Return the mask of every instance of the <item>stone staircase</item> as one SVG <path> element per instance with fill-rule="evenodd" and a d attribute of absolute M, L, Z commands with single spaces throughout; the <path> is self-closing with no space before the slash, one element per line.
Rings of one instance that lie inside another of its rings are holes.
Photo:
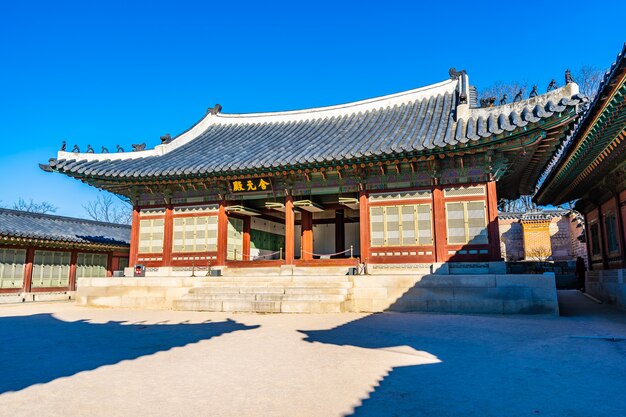
<path fill-rule="evenodd" d="M 347 275 L 348 267 L 292 268 L 250 268 L 226 269 L 223 276 L 199 278 L 189 292 L 173 302 L 173 308 L 177 310 L 239 312 L 288 313 L 330 313 L 350 311 L 350 297 L 353 285 L 353 276 Z"/>

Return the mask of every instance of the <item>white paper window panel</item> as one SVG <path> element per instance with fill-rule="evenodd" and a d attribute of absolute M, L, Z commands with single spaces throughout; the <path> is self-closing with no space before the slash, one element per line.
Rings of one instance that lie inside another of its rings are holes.
<path fill-rule="evenodd" d="M 0 279 L 10 281 L 18 279 L 23 282 L 25 256 L 26 258 L 26 251 L 22 249 L 0 249 Z M 10 288 L 14 288 L 12 284 Z"/>

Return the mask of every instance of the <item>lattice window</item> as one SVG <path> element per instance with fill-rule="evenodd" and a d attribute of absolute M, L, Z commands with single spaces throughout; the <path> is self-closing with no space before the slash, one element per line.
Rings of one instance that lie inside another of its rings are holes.
<path fill-rule="evenodd" d="M 618 251 L 619 247 L 618 248 L 617 232 L 616 219 L 614 213 L 608 213 L 604 215 L 605 228 L 607 239 L 607 248 L 609 253 L 613 253 Z"/>
<path fill-rule="evenodd" d="M 591 224 L 590 225 L 591 248 L 592 255 L 600 255 L 601 252 L 600 247 L 599 226 L 597 222 L 595 222 Z"/>
<path fill-rule="evenodd" d="M 446 203 L 446 214 L 448 238 L 448 244 L 454 245 L 463 244 L 488 244 L 486 210 L 486 204 L 482 201 L 465 201 L 463 202 L 452 202 Z"/>
<path fill-rule="evenodd" d="M 217 250 L 217 226 L 218 220 L 217 216 L 201 216 L 198 217 L 175 218 L 173 221 L 173 252 L 213 252 Z"/>
<path fill-rule="evenodd" d="M 22 249 L 0 249 L 0 288 L 20 288 L 23 286 L 24 268 L 26 254 L 26 250 Z"/>
<path fill-rule="evenodd" d="M 71 256 L 70 252 L 52 251 L 38 251 L 35 252 L 33 267 L 32 288 L 62 287 L 67 287 L 69 284 L 70 260 Z"/>
<path fill-rule="evenodd" d="M 402 205 L 378 207 L 370 207 L 370 237 L 372 246 L 405 246 L 428 245 L 432 245 L 432 216 L 430 204 L 417 204 L 413 205 Z"/>
<path fill-rule="evenodd" d="M 243 220 L 235 218 L 229 218 L 228 221 L 227 253 L 227 260 L 243 260 Z"/>
<path fill-rule="evenodd" d="M 139 246 L 138 253 L 162 253 L 163 249 L 164 227 L 164 219 L 146 219 L 140 221 L 139 238 Z"/>
<path fill-rule="evenodd" d="M 108 258 L 107 254 L 87 253 L 78 253 L 77 258 L 77 267 L 76 274 L 77 278 L 84 278 L 107 277 L 107 266 Z"/>
<path fill-rule="evenodd" d="M 482 196 L 486 195 L 486 191 L 484 186 L 469 186 L 465 187 L 450 187 L 444 189 L 444 197 L 448 198 L 449 197 L 453 197 L 476 196 Z"/>

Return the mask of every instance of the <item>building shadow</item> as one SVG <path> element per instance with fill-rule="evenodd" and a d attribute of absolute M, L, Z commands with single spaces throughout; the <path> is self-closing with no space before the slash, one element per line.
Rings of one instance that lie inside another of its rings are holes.
<path fill-rule="evenodd" d="M 600 403 L 606 394 L 611 398 L 626 387 L 626 383 L 621 381 L 607 393 L 606 382 L 618 377 L 620 371 L 602 361 L 588 360 L 596 352 L 608 353 L 614 346 L 592 343 L 583 339 L 570 339 L 566 330 L 553 318 L 496 317 L 422 314 L 379 313 L 367 316 L 328 330 L 301 330 L 306 342 L 350 346 L 416 355 L 424 352 L 433 356 L 437 361 L 412 365 L 393 365 L 376 381 L 371 381 L 371 391 L 357 401 L 353 410 L 345 415 L 362 417 L 411 416 L 452 416 L 475 415 L 499 417 L 529 415 L 591 415 L 589 404 Z M 606 406 L 618 413 L 625 401 L 614 401 Z"/>
<path fill-rule="evenodd" d="M 104 323 L 94 323 L 84 320 L 68 322 L 57 319 L 51 314 L 35 314 L 37 315 L 4 317 L 0 318 L 0 332 L 1 338 L 0 349 L 0 394 L 11 391 L 18 391 L 33 385 L 52 381 L 56 379 L 95 369 L 105 365 L 112 365 L 124 360 L 130 360 L 213 338 L 225 334 L 237 331 L 256 329 L 258 325 L 248 326 L 229 319 L 220 322 L 156 324 L 134 323 L 111 321 Z"/>

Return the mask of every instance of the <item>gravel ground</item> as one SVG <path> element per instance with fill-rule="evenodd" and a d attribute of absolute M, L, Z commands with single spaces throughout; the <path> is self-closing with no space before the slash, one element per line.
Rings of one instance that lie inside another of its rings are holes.
<path fill-rule="evenodd" d="M 520 316 L 481 316 L 430 314 L 385 314 L 264 315 L 83 308 L 64 303 L 0 306 L 0 416 L 346 416 L 607 416 L 626 417 L 626 314 L 604 305 L 598 305 L 574 291 L 560 292 L 562 317 Z"/>

